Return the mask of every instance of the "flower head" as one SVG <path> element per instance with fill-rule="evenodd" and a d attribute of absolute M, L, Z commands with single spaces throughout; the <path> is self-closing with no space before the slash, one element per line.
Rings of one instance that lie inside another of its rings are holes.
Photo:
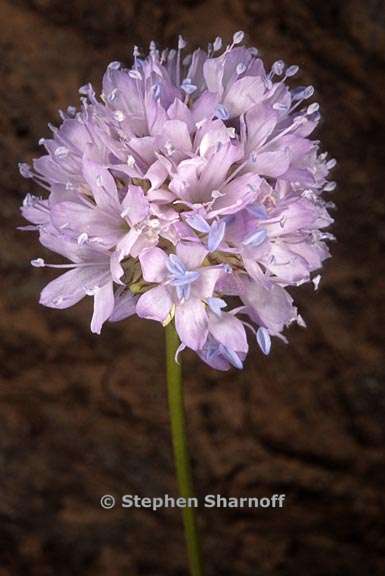
<path fill-rule="evenodd" d="M 135 47 L 131 69 L 113 61 L 104 74 L 102 95 L 98 99 L 91 85 L 82 86 L 80 111 L 71 107 L 61 114 L 62 122 L 59 128 L 52 127 L 52 138 L 40 140 L 47 152 L 30 165 L 20 164 L 21 175 L 33 179 L 48 192 L 44 199 L 28 194 L 20 210 L 30 224 L 23 229 L 38 231 L 41 244 L 69 260 L 69 264 L 46 264 L 40 257 L 32 262 L 35 267 L 47 266 L 70 269 L 43 288 L 40 301 L 48 307 L 65 308 L 88 296 L 95 298 L 91 330 L 99 334 L 104 322 L 121 320 L 133 314 L 166 324 L 174 319 L 182 347 L 192 348 L 205 362 L 217 369 L 242 368 L 248 349 L 247 328 L 264 354 L 270 353 L 272 335 L 280 338 L 285 327 L 295 321 L 303 325 L 287 289 L 311 280 L 318 287 L 319 275 L 311 277 L 329 255 L 325 241 L 334 238 L 324 230 L 333 222 L 322 194 L 335 188 L 328 175 L 335 162 L 319 151 L 319 142 L 310 137 L 320 118 L 318 103 L 306 104 L 314 91 L 312 87 L 294 87 L 289 79 L 299 71 L 279 60 L 267 71 L 256 49 L 241 46 L 245 35 L 238 31 L 225 49 L 219 36 L 206 52 L 200 49 L 185 55 L 186 41 L 180 36 L 177 49 L 160 52 L 153 41 L 146 57 Z"/>

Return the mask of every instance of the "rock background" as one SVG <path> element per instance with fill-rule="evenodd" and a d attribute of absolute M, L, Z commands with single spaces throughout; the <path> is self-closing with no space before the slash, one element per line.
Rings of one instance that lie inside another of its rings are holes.
<path fill-rule="evenodd" d="M 151 496 L 176 493 L 169 436 L 165 390 L 162 329 L 156 324 L 135 320 L 106 327 L 101 338 L 89 334 L 90 307 L 85 303 L 61 313 L 38 306 L 38 293 L 50 274 L 29 267 L 29 259 L 43 254 L 32 236 L 14 230 L 22 221 L 17 207 L 31 186 L 17 174 L 16 163 L 39 155 L 38 138 L 48 135 L 47 121 L 57 121 L 56 109 L 78 101 L 77 87 L 90 80 L 96 84 L 109 60 L 127 60 L 134 43 L 144 46 L 154 37 L 163 45 L 172 44 L 180 31 L 196 46 L 220 34 L 229 39 L 236 29 L 244 29 L 269 63 L 278 57 L 301 66 L 300 82 L 315 84 L 325 117 L 319 133 L 329 152 L 339 160 L 335 234 L 339 237 L 316 295 L 308 286 L 297 290 L 296 297 L 310 329 L 290 329 L 290 346 L 275 344 L 270 358 L 251 352 L 245 371 L 222 375 L 203 366 L 194 355 L 185 354 L 185 384 L 197 492 L 239 496 L 264 496 L 283 492 L 288 496 L 284 510 L 200 510 L 208 576 L 379 576 L 385 573 L 384 512 L 385 369 L 383 363 L 384 265 L 379 248 L 384 239 L 384 104 L 385 7 L 383 0 L 312 1 L 300 0 L 114 1 L 0 0 L 0 179 L 1 183 L 0 226 L 1 289 L 0 298 L 1 379 L 0 388 L 0 576 L 137 576 L 183 576 L 186 572 L 179 511 L 101 510 L 100 495 L 134 493 Z"/>

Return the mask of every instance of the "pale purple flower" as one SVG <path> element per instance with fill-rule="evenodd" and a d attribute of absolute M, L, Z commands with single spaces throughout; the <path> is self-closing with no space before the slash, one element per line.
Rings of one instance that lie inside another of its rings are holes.
<path fill-rule="evenodd" d="M 203 347 L 209 333 L 209 312 L 210 308 L 207 302 L 213 296 L 216 284 L 219 278 L 224 272 L 223 265 L 203 265 L 208 252 L 201 243 L 191 243 L 179 242 L 176 247 L 176 252 L 169 255 L 158 247 L 143 251 L 139 258 L 143 274 L 143 279 L 150 284 L 158 284 L 148 290 L 139 298 L 137 306 L 137 314 L 142 317 L 159 321 L 165 324 L 175 315 L 176 328 L 183 344 L 197 351 Z"/>
<path fill-rule="evenodd" d="M 59 128 L 51 127 L 52 137 L 40 141 L 47 152 L 32 164 L 20 164 L 21 175 L 34 180 L 47 191 L 43 198 L 28 194 L 20 210 L 30 224 L 21 229 L 38 231 L 41 243 L 70 262 L 47 264 L 40 257 L 32 261 L 35 267 L 51 266 L 69 269 L 42 290 L 41 304 L 63 309 L 90 295 L 95 300 L 91 331 L 99 333 L 105 320 L 118 321 L 135 314 L 164 324 L 174 320 L 181 342 L 180 351 L 188 346 L 212 367 L 222 370 L 242 367 L 248 351 L 247 333 L 265 355 L 270 354 L 272 336 L 285 340 L 283 329 L 293 322 L 304 325 L 287 288 L 311 281 L 318 288 L 322 263 L 330 255 L 325 242 L 334 238 L 326 229 L 333 221 L 327 210 L 334 206 L 322 197 L 336 186 L 327 176 L 336 163 L 319 149 L 319 142 L 310 137 L 320 118 L 318 103 L 308 103 L 314 92 L 313 86 L 294 86 L 292 80 L 299 68 L 277 60 L 268 72 L 255 48 L 242 47 L 244 32 L 236 32 L 230 44 L 223 49 L 219 36 L 206 52 L 200 49 L 186 55 L 186 42 L 180 35 L 176 50 L 160 52 L 153 41 L 147 57 L 135 46 L 131 69 L 112 61 L 104 75 L 100 99 L 89 84 L 81 87 L 81 110 L 70 108 L 61 113 L 62 122 Z"/>

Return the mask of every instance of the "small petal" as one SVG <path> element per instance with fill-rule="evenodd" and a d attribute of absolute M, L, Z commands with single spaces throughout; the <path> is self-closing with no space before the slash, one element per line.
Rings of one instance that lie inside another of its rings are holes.
<path fill-rule="evenodd" d="M 139 299 L 136 306 L 136 312 L 139 317 L 154 320 L 163 323 L 166 319 L 169 313 L 173 303 L 167 290 L 164 286 L 157 286 L 144 293 Z"/>
<path fill-rule="evenodd" d="M 194 282 L 195 281 L 200 277 L 200 272 L 198 271 L 186 271 L 182 273 L 178 273 L 178 275 L 174 276 L 169 280 L 168 279 L 168 284 L 172 286 L 179 287 L 187 286 Z"/>
<path fill-rule="evenodd" d="M 161 282 L 165 279 L 167 271 L 167 264 L 168 258 L 165 252 L 158 247 L 154 247 L 144 251 L 139 257 L 144 280 L 147 282 Z"/>
<path fill-rule="evenodd" d="M 187 224 L 193 228 L 193 229 L 203 233 L 209 233 L 210 231 L 210 226 L 207 222 L 200 214 L 196 213 L 192 213 L 187 215 L 186 220 Z"/>
<path fill-rule="evenodd" d="M 237 353 L 231 349 L 221 345 L 219 349 L 220 354 L 230 362 L 235 368 L 239 369 L 243 369 L 243 363 Z"/>
<path fill-rule="evenodd" d="M 224 237 L 226 228 L 226 223 L 223 219 L 222 221 L 215 222 L 211 225 L 209 234 L 208 239 L 208 248 L 209 252 L 214 252 L 218 248 L 222 241 Z"/>
<path fill-rule="evenodd" d="M 208 298 L 212 296 L 214 292 L 217 283 L 224 272 L 223 267 L 219 266 L 214 267 L 204 267 L 200 268 L 200 277 L 196 280 L 192 286 L 193 295 L 202 299 Z"/>
<path fill-rule="evenodd" d="M 114 305 L 113 282 L 108 282 L 103 286 L 97 289 L 94 296 L 94 309 L 91 324 L 91 332 L 99 334 L 104 323 L 109 318 L 112 313 Z"/>
<path fill-rule="evenodd" d="M 215 117 L 220 119 L 221 120 L 227 120 L 230 118 L 230 114 L 228 110 L 224 105 L 220 104 L 216 107 L 215 112 Z"/>
<path fill-rule="evenodd" d="M 260 219 L 264 220 L 268 218 L 269 217 L 266 209 L 263 205 L 255 203 L 255 204 L 246 207 L 247 211 L 257 218 Z"/>
<path fill-rule="evenodd" d="M 182 275 L 186 272 L 186 268 L 182 261 L 181 261 L 176 254 L 170 254 L 169 257 L 168 261 L 166 263 L 167 268 L 170 273 L 175 275 L 182 274 Z"/>
<path fill-rule="evenodd" d="M 224 312 L 219 316 L 209 312 L 209 330 L 216 340 L 221 343 L 225 347 L 238 352 L 247 352 L 248 348 L 247 340 L 245 330 L 242 322 L 237 318 L 229 313 Z"/>
<path fill-rule="evenodd" d="M 143 192 L 142 188 L 138 186 L 129 186 L 125 197 L 121 205 L 122 209 L 121 216 L 128 219 L 132 226 L 133 226 L 142 221 L 147 217 L 149 210 L 149 203 Z"/>
<path fill-rule="evenodd" d="M 207 299 L 207 303 L 211 311 L 218 316 L 222 315 L 221 314 L 221 310 L 227 306 L 227 304 L 223 299 L 215 297 L 211 297 Z"/>
<path fill-rule="evenodd" d="M 49 283 L 42 291 L 40 297 L 40 303 L 45 306 L 53 308 L 65 309 L 79 302 L 86 294 L 88 288 L 100 285 L 105 281 L 108 276 L 107 270 L 95 267 L 82 267 L 73 269 L 66 272 Z"/>
<path fill-rule="evenodd" d="M 224 99 L 223 103 L 226 108 L 232 117 L 245 113 L 256 104 L 262 101 L 265 91 L 265 85 L 262 79 L 257 76 L 244 76 L 234 82 L 228 91 Z"/>
<path fill-rule="evenodd" d="M 189 300 L 176 306 L 175 317 L 176 329 L 180 339 L 184 344 L 194 350 L 202 348 L 207 338 L 208 331 L 207 328 L 207 315 L 204 303 L 195 298 L 190 298 Z"/>
<path fill-rule="evenodd" d="M 265 327 L 259 327 L 256 336 L 258 344 L 260 348 L 265 355 L 267 355 L 270 353 L 271 345 L 271 341 L 269 333 Z"/>
<path fill-rule="evenodd" d="M 93 161 L 85 159 L 83 162 L 83 173 L 86 180 L 90 187 L 96 202 L 101 208 L 106 208 L 115 207 L 119 201 L 117 187 L 114 179 L 108 170 L 104 168 L 104 167 Z"/>
<path fill-rule="evenodd" d="M 208 253 L 206 248 L 202 244 L 192 243 L 185 243 L 181 242 L 177 245 L 176 252 L 178 257 L 183 263 L 187 270 L 193 270 L 199 267 L 202 263 Z"/>
<path fill-rule="evenodd" d="M 267 231 L 264 229 L 260 229 L 248 236 L 242 243 L 243 245 L 248 246 L 250 245 L 254 247 L 258 247 L 259 246 L 266 240 L 267 236 Z"/>
<path fill-rule="evenodd" d="M 263 152 L 256 155 L 254 160 L 249 164 L 250 168 L 260 175 L 274 177 L 276 178 L 282 175 L 288 170 L 290 163 L 290 157 L 289 150 L 287 147 L 282 150 L 278 150 L 273 152 Z"/>
<path fill-rule="evenodd" d="M 131 316 L 136 313 L 136 306 L 138 298 L 134 296 L 130 291 L 126 291 L 120 296 L 115 295 L 114 309 L 112 313 L 109 318 L 109 322 L 116 322 L 122 320 Z"/>

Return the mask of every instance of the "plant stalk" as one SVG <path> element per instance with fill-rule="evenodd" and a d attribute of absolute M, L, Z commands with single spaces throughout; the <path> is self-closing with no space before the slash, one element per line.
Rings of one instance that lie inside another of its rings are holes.
<path fill-rule="evenodd" d="M 173 321 L 165 327 L 166 337 L 167 379 L 169 408 L 172 440 L 174 453 L 174 457 L 179 493 L 185 499 L 193 498 L 193 485 L 187 439 L 181 364 L 175 363 L 175 355 L 180 342 Z M 183 520 L 190 572 L 190 576 L 203 576 L 202 556 L 195 512 L 194 508 L 188 506 L 182 509 Z"/>

